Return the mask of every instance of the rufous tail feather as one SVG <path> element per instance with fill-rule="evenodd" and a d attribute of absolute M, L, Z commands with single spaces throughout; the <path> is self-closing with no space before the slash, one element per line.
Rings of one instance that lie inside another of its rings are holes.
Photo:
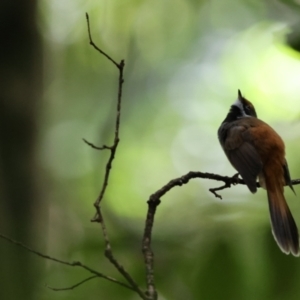
<path fill-rule="evenodd" d="M 287 254 L 292 254 L 295 256 L 299 256 L 299 236 L 297 226 L 292 215 L 284 197 L 283 192 L 283 187 L 277 184 L 277 188 L 271 190 L 267 188 L 268 196 L 269 208 L 271 220 L 272 230 L 274 237 L 277 243 L 282 251 Z"/>

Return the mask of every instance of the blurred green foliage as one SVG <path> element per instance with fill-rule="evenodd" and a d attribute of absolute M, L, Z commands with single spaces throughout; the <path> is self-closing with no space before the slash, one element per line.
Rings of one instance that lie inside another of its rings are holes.
<path fill-rule="evenodd" d="M 43 105 L 40 118 L 39 161 L 44 172 L 43 200 L 48 205 L 47 230 L 39 234 L 45 239 L 45 253 L 66 260 L 80 260 L 106 274 L 121 279 L 116 270 L 108 263 L 103 254 L 104 245 L 99 226 L 89 221 L 94 213 L 93 203 L 100 190 L 108 153 L 95 151 L 82 142 L 82 137 L 98 145 L 110 144 L 112 140 L 117 92 L 117 70 L 111 63 L 89 46 L 85 16 L 85 12 L 89 12 L 93 38 L 97 45 L 118 61 L 125 59 L 125 80 L 122 107 L 121 140 L 113 167 L 109 185 L 102 207 L 115 255 L 141 286 L 145 286 L 145 271 L 141 249 L 141 240 L 149 195 L 171 180 L 192 170 L 233 176 L 234 171 L 222 152 L 216 133 L 239 89 L 253 102 L 260 117 L 274 127 L 286 142 L 288 160 L 293 178 L 300 178 L 299 142 L 300 84 L 300 55 L 286 44 L 285 37 L 299 15 L 299 5 L 292 1 L 218 0 L 171 0 L 162 1 L 112 0 L 69 1 L 45 0 L 40 2 L 40 30 L 43 36 L 45 53 L 44 71 L 45 77 Z M 153 234 L 153 248 L 155 255 L 155 280 L 161 299 L 228 299 L 259 300 L 300 299 L 300 260 L 281 253 L 272 237 L 265 190 L 253 195 L 242 185 L 222 191 L 222 202 L 208 192 L 208 188 L 218 186 L 217 182 L 194 180 L 187 185 L 174 189 L 163 198 L 157 212 Z M 71 291 L 55 292 L 45 288 L 44 284 L 59 288 L 70 286 L 90 275 L 82 270 L 40 260 L 45 267 L 44 272 L 35 278 L 36 300 L 117 299 L 139 299 L 133 293 L 104 280 L 95 279 Z M 300 227 L 300 204 L 290 191 L 285 191 L 290 207 Z"/>

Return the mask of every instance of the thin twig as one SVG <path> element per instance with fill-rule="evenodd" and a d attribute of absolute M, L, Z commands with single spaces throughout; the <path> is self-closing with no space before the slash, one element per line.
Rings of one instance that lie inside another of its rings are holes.
<path fill-rule="evenodd" d="M 122 90 L 123 82 L 124 82 L 123 75 L 123 71 L 125 64 L 123 59 L 120 63 L 119 74 L 118 86 L 117 107 L 116 112 L 115 129 L 114 142 L 112 146 L 110 148 L 110 155 L 105 168 L 105 173 L 103 182 L 101 190 L 99 195 L 94 204 L 94 205 L 96 209 L 96 214 L 92 220 L 94 222 L 101 222 L 100 216 L 98 213 L 98 209 L 103 198 L 108 184 L 110 173 L 112 166 L 113 160 L 114 160 L 118 145 L 120 140 L 119 135 L 120 122 L 121 112 Z"/>
<path fill-rule="evenodd" d="M 11 243 L 21 247 L 34 254 L 42 258 L 46 259 L 62 264 L 73 267 L 80 267 L 101 278 L 103 278 L 110 281 L 118 284 L 129 289 L 134 290 L 132 287 L 109 276 L 107 276 L 85 265 L 78 261 L 70 262 L 58 259 L 45 254 L 30 248 L 22 243 L 14 240 L 0 233 L 0 237 L 6 240 Z"/>
<path fill-rule="evenodd" d="M 104 149 L 108 150 L 111 150 L 111 147 L 106 145 L 100 146 L 102 147 L 97 146 L 83 138 L 83 141 L 92 148 L 98 150 L 106 150 Z"/>
<path fill-rule="evenodd" d="M 106 53 L 103 51 L 93 42 L 91 32 L 90 26 L 89 17 L 88 13 L 86 13 L 86 18 L 88 27 L 88 31 L 90 44 L 91 45 L 99 52 L 103 55 L 109 60 L 118 68 L 120 68 L 119 64 Z"/>
<path fill-rule="evenodd" d="M 92 276 L 85 279 L 69 287 L 61 288 L 56 288 L 46 285 L 46 287 L 54 291 L 62 291 L 71 290 L 81 285 L 86 282 L 95 278 L 99 278 L 99 276 L 95 276 L 97 275 L 93 276 Z"/>
<path fill-rule="evenodd" d="M 244 184 L 246 183 L 244 181 L 239 179 L 239 173 L 237 173 L 231 177 L 230 176 L 228 180 L 227 178 L 225 182 L 224 180 L 224 185 L 220 187 L 215 188 L 211 188 L 208 190 L 216 196 L 214 197 L 216 197 L 222 200 L 222 196 L 216 192 L 222 190 L 226 188 L 230 188 L 232 186 L 230 185 L 235 185 L 239 183 Z M 257 186 L 260 187 L 259 183 L 257 183 Z"/>

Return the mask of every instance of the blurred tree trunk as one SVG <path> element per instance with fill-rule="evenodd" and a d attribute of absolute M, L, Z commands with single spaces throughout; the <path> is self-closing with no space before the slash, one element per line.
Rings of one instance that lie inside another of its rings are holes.
<path fill-rule="evenodd" d="M 41 99 L 42 58 L 41 41 L 37 26 L 37 0 L 0 0 L 0 38 L 1 42 L 0 53 L 0 179 L 0 231 L 13 238 L 30 245 L 34 239 L 34 222 L 38 213 L 37 174 L 36 152 L 38 105 Z M 32 259 L 32 255 L 21 249 L 0 239 L 0 299 L 34 299 L 33 292 L 37 278 L 33 263 L 37 259 Z"/>

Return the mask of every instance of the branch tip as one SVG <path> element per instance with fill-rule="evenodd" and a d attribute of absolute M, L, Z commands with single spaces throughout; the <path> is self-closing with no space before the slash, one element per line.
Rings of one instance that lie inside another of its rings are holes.
<path fill-rule="evenodd" d="M 112 149 L 114 146 L 115 145 L 111 146 L 104 145 L 100 147 L 95 145 L 92 143 L 88 141 L 84 138 L 81 139 L 89 146 L 94 149 L 99 150 L 112 150 Z"/>

